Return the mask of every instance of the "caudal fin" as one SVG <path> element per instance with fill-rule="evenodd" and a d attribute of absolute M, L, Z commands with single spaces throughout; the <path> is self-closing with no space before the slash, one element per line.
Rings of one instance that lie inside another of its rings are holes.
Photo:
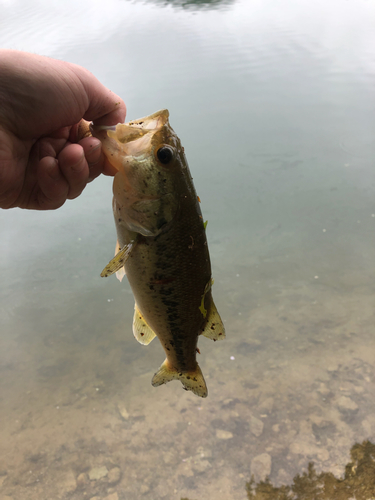
<path fill-rule="evenodd" d="M 199 365 L 197 363 L 195 371 L 185 372 L 180 372 L 176 370 L 165 360 L 158 371 L 154 376 L 152 380 L 152 384 L 155 388 L 172 380 L 180 380 L 185 390 L 189 390 L 198 396 L 203 398 L 207 397 L 208 393 L 205 381 Z"/>

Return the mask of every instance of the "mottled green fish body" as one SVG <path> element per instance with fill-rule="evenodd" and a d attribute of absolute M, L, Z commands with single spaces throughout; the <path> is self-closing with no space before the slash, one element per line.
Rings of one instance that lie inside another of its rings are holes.
<path fill-rule="evenodd" d="M 184 152 L 179 139 L 169 124 L 167 110 L 162 110 L 147 117 L 114 127 L 92 127 L 92 133 L 102 141 L 104 152 L 111 163 L 118 171 L 114 179 L 113 190 L 113 207 L 118 239 L 115 257 L 102 272 L 102 276 L 107 276 L 116 272 L 120 280 L 126 274 L 135 298 L 133 333 L 139 342 L 146 345 L 157 335 L 166 353 L 166 359 L 151 381 L 155 387 L 174 379 L 180 380 L 185 388 L 202 397 L 207 397 L 207 387 L 196 359 L 198 336 L 202 334 L 214 340 L 225 338 L 224 327 L 214 304 L 211 291 L 211 268 L 205 228 L 199 204 Z"/>

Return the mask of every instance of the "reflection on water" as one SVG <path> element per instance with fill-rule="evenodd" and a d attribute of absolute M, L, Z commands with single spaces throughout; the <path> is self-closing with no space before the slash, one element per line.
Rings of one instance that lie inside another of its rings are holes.
<path fill-rule="evenodd" d="M 236 0 L 149 0 L 150 2 L 154 2 L 159 5 L 171 5 L 175 7 L 178 7 L 186 9 L 215 9 L 222 8 L 229 5 L 233 4 Z"/>
<path fill-rule="evenodd" d="M 131 332 L 134 301 L 127 283 L 98 276 L 114 253 L 115 233 L 111 209 L 111 180 L 104 177 L 93 182 L 82 195 L 55 212 L 0 211 L 0 500 L 103 499 L 177 500 L 183 497 L 192 499 L 245 500 L 244 483 L 254 476 L 254 486 L 269 477 L 273 489 L 289 484 L 313 461 L 317 478 L 322 470 L 342 477 L 354 442 L 375 441 L 375 343 L 374 326 L 375 262 L 375 120 L 373 89 L 374 4 L 363 0 L 301 1 L 223 2 L 218 9 L 166 8 L 163 3 L 108 0 L 105 5 L 87 0 L 62 2 L 2 0 L 0 46 L 32 50 L 84 65 L 127 101 L 129 120 L 168 107 L 172 125 L 183 142 L 205 218 L 213 269 L 215 301 L 225 323 L 228 339 L 213 346 L 208 339 L 200 339 L 200 364 L 211 394 L 203 401 L 182 390 L 177 382 L 156 389 L 149 384 L 155 369 L 165 358 L 159 342 L 140 347 Z"/>
<path fill-rule="evenodd" d="M 353 446 L 350 453 L 351 457 L 351 461 L 345 466 L 345 473 L 343 478 L 337 478 L 330 472 L 325 472 L 317 473 L 312 462 L 309 464 L 307 473 L 295 475 L 292 486 L 285 486 L 275 487 L 268 479 L 255 484 L 253 478 L 246 486 L 248 500 L 350 500 L 354 499 L 359 500 L 369 500 L 375 497 L 375 445 L 368 441 L 366 441 L 361 444 L 358 443 Z"/>

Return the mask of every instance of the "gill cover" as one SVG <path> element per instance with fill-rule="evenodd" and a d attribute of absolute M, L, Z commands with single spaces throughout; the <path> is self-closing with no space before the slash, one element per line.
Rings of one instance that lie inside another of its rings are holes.
<path fill-rule="evenodd" d="M 132 121 L 126 124 L 118 124 L 114 127 L 92 126 L 92 133 L 101 140 L 104 153 L 109 161 L 118 171 L 115 177 L 113 186 L 115 219 L 118 230 L 122 227 L 129 231 L 147 236 L 157 236 L 174 217 L 179 205 L 175 187 L 173 166 L 176 161 L 177 156 L 174 144 L 168 144 L 173 132 L 168 121 L 169 114 L 168 110 L 161 110 L 147 117 Z"/>

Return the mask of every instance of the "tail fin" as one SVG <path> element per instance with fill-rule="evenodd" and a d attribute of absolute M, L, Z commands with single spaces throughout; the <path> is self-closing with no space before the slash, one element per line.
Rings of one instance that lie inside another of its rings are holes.
<path fill-rule="evenodd" d="M 152 380 L 152 384 L 154 387 L 159 386 L 173 380 L 180 380 L 185 390 L 189 390 L 198 396 L 203 398 L 207 397 L 208 392 L 204 378 L 198 363 L 194 371 L 186 372 L 180 372 L 176 370 L 165 360 L 158 371 L 154 376 Z"/>

